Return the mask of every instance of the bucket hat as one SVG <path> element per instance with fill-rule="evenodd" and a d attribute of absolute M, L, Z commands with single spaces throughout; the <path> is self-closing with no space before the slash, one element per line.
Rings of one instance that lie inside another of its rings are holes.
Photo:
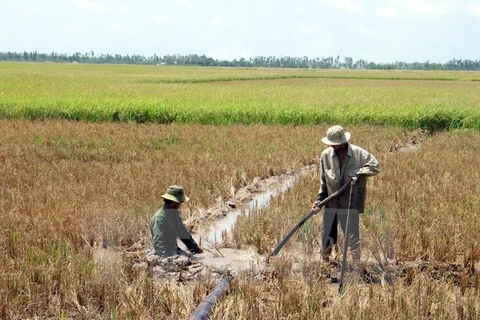
<path fill-rule="evenodd" d="M 342 126 L 336 125 L 329 128 L 325 137 L 324 136 L 321 140 L 324 144 L 331 145 L 339 145 L 348 142 L 351 136 L 350 132 L 346 131 Z"/>
<path fill-rule="evenodd" d="M 189 200 L 189 197 L 185 196 L 184 191 L 182 187 L 177 185 L 173 185 L 168 187 L 165 193 L 161 197 L 165 199 L 173 201 L 179 203 L 183 203 Z"/>

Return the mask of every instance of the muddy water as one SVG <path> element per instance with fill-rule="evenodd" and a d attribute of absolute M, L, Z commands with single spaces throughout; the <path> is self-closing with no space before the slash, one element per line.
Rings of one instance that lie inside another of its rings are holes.
<path fill-rule="evenodd" d="M 193 259 L 199 261 L 204 265 L 217 270 L 229 271 L 232 275 L 241 270 L 250 270 L 254 272 L 264 269 L 265 265 L 265 257 L 257 254 L 251 247 L 243 250 L 228 248 L 222 248 L 218 245 L 222 243 L 225 234 L 231 231 L 240 215 L 248 215 L 256 210 L 259 210 L 268 206 L 272 198 L 280 196 L 291 188 L 306 175 L 315 173 L 317 166 L 311 165 L 288 173 L 258 181 L 253 184 L 239 190 L 236 194 L 235 199 L 231 199 L 230 203 L 235 203 L 236 208 L 227 210 L 225 216 L 216 220 L 206 228 L 192 236 L 204 249 L 204 254 L 196 255 Z"/>
<path fill-rule="evenodd" d="M 253 185 L 248 186 L 239 190 L 237 194 L 245 198 L 245 194 L 249 194 L 248 199 L 241 202 L 237 208 L 229 210 L 223 218 L 215 220 L 209 227 L 193 236 L 197 242 L 216 244 L 222 243 L 223 238 L 223 234 L 229 232 L 235 224 L 239 216 L 244 215 L 248 215 L 252 212 L 267 207 L 272 198 L 282 195 L 296 184 L 305 175 L 314 173 L 317 168 L 314 164 L 300 169 L 296 171 L 292 171 L 278 176 L 274 176 L 257 182 Z"/>

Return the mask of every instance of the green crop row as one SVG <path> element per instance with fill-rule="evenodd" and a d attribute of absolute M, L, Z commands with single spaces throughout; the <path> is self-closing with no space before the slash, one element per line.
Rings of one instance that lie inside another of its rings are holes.
<path fill-rule="evenodd" d="M 480 112 L 479 108 L 480 72 L 420 72 L 344 70 L 262 69 L 109 65 L 78 65 L 18 63 L 0 63 L 0 118 L 41 119 L 65 119 L 98 122 L 104 121 L 119 122 L 190 123 L 226 125 L 233 124 L 282 124 L 313 125 L 321 123 L 367 124 L 401 126 L 410 128 L 419 127 L 435 131 L 453 128 L 469 128 L 480 129 Z"/>
<path fill-rule="evenodd" d="M 411 77 L 387 77 L 368 75 L 361 76 L 349 75 L 272 75 L 270 76 L 262 76 L 240 77 L 221 77 L 199 78 L 168 78 L 148 79 L 140 80 L 141 83 L 201 83 L 212 82 L 235 81 L 271 80 L 284 79 L 340 79 L 375 80 L 419 80 L 419 78 Z M 442 77 L 427 77 L 420 80 L 441 81 L 480 81 L 480 79 L 466 79 Z"/>

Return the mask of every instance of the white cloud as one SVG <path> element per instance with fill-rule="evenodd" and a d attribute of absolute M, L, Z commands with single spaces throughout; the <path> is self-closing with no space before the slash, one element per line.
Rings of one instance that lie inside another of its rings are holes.
<path fill-rule="evenodd" d="M 390 18 L 397 19 L 402 18 L 402 15 L 397 12 L 397 11 L 391 8 L 379 8 L 375 10 L 375 15 L 379 17 L 386 18 Z"/>
<path fill-rule="evenodd" d="M 362 11 L 363 9 L 361 2 L 357 2 L 349 0 L 322 0 L 321 2 L 324 4 L 340 10 L 345 10 L 351 13 L 358 13 Z"/>
<path fill-rule="evenodd" d="M 179 5 L 184 6 L 189 8 L 192 7 L 192 0 L 176 0 Z"/>
<path fill-rule="evenodd" d="M 469 3 L 465 6 L 467 6 L 467 10 L 473 15 L 478 18 L 480 18 L 480 2 L 478 3 Z"/>
<path fill-rule="evenodd" d="M 86 10 L 89 10 L 99 12 L 112 12 L 114 13 L 119 12 L 124 13 L 129 11 L 127 6 L 122 4 L 118 4 L 110 6 L 104 5 L 106 4 L 99 2 L 101 1 L 79 0 L 75 0 L 74 2 L 76 6 Z"/>
<path fill-rule="evenodd" d="M 114 31 L 121 30 L 121 26 L 118 24 L 113 23 L 109 23 L 108 25 L 109 29 L 114 30 Z"/>
<path fill-rule="evenodd" d="M 421 15 L 433 17 L 437 17 L 445 15 L 449 12 L 449 6 L 447 3 L 443 2 L 422 1 L 416 0 L 409 0 L 403 2 L 407 11 L 417 15 Z"/>
<path fill-rule="evenodd" d="M 76 0 L 75 3 L 75 5 L 81 8 L 89 10 L 98 11 L 103 11 L 106 9 L 104 5 L 102 4 L 91 1 L 85 0 Z"/>
<path fill-rule="evenodd" d="M 30 6 L 26 8 L 27 11 L 32 12 L 37 12 L 41 10 L 37 7 Z"/>
<path fill-rule="evenodd" d="M 363 28 L 357 28 L 354 32 L 360 35 L 367 36 L 373 36 L 378 34 L 375 30 Z"/>
<path fill-rule="evenodd" d="M 74 27 L 70 26 L 72 25 L 68 25 L 64 27 L 64 31 L 67 33 L 73 33 L 75 31 Z"/>
<path fill-rule="evenodd" d="M 314 29 L 310 28 L 303 24 L 304 23 L 299 22 L 297 25 L 297 30 L 301 33 L 313 33 L 314 31 Z"/>
<path fill-rule="evenodd" d="M 410 18 L 417 16 L 433 19 L 440 19 L 448 15 L 454 15 L 461 11 L 462 5 L 456 0 L 389 0 L 384 3 L 384 6 L 380 7 L 375 10 L 375 15 L 382 18 L 391 18 L 393 19 Z"/>
<path fill-rule="evenodd" d="M 119 12 L 128 12 L 128 10 L 127 6 L 121 4 L 116 6 L 116 10 Z"/>
<path fill-rule="evenodd" d="M 168 18 L 162 15 L 154 15 L 153 18 L 153 20 L 157 22 L 164 23 L 168 21 Z"/>
<path fill-rule="evenodd" d="M 223 23 L 223 22 L 220 18 L 216 17 L 212 19 L 211 22 L 212 25 L 222 25 Z"/>

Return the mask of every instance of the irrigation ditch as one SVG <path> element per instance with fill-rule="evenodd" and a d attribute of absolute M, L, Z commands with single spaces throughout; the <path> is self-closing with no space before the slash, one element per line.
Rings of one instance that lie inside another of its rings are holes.
<path fill-rule="evenodd" d="M 240 215 L 247 215 L 256 210 L 260 210 L 268 205 L 272 197 L 280 196 L 294 186 L 300 179 L 309 174 L 315 174 L 318 170 L 318 165 L 309 165 L 296 170 L 257 181 L 239 190 L 226 204 L 223 218 L 219 219 L 194 236 L 194 239 L 204 247 L 206 253 L 192 258 L 212 270 L 216 271 L 221 277 L 214 289 L 205 297 L 195 310 L 190 319 L 207 319 L 216 304 L 229 289 L 231 282 L 238 272 L 247 270 L 257 274 L 262 273 L 267 267 L 267 257 L 258 254 L 251 250 L 245 250 L 226 248 L 218 248 L 224 239 L 226 234 L 232 229 Z"/>

